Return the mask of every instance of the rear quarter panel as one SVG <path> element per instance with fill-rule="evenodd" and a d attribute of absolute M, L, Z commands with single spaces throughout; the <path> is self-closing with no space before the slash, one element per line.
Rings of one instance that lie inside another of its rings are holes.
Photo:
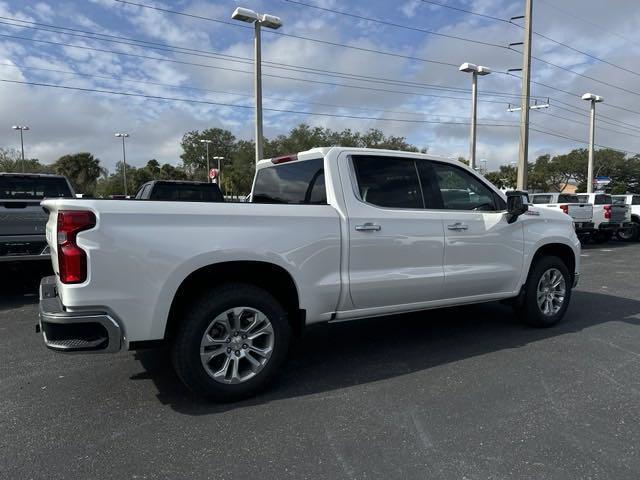
<path fill-rule="evenodd" d="M 128 341 L 159 339 L 163 337 L 170 306 L 178 287 L 187 276 L 200 268 L 217 263 L 233 261 L 262 261 L 278 265 L 290 273 L 297 285 L 301 308 L 307 309 L 308 320 L 326 320 L 335 309 L 340 290 L 340 226 L 337 212 L 330 206 L 189 203 L 169 202 L 95 201 L 77 201 L 72 204 L 57 201 L 57 208 L 90 209 L 96 213 L 97 228 L 78 234 L 78 244 L 87 252 L 89 268 L 88 281 L 78 285 L 58 285 L 63 302 L 70 310 L 106 306 L 122 321 Z"/>

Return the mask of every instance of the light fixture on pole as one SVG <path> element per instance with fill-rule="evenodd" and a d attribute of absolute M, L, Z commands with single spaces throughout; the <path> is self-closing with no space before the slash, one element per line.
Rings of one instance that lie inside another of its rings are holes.
<path fill-rule="evenodd" d="M 470 143 L 470 151 L 469 166 L 475 169 L 476 161 L 476 153 L 477 109 L 477 77 L 487 75 L 491 73 L 491 70 L 487 67 L 477 65 L 470 63 L 463 63 L 458 70 L 467 73 L 472 73 L 472 97 L 471 120 Z"/>
<path fill-rule="evenodd" d="M 15 130 L 19 130 L 20 132 L 21 148 L 21 157 L 22 171 L 24 174 L 25 168 L 24 144 L 23 137 L 23 132 L 26 131 L 30 130 L 30 126 L 18 125 L 14 125 L 12 128 Z"/>
<path fill-rule="evenodd" d="M 585 93 L 581 98 L 586 101 L 589 101 L 591 105 L 590 112 L 590 120 L 589 143 L 588 165 L 587 184 L 587 193 L 593 193 L 593 184 L 594 178 L 593 174 L 594 164 L 594 153 L 595 131 L 595 104 L 605 101 L 603 97 L 590 93 Z"/>
<path fill-rule="evenodd" d="M 127 182 L 126 171 L 127 169 L 126 158 L 125 139 L 129 137 L 129 133 L 115 133 L 115 137 L 122 138 L 123 163 L 123 174 L 124 192 L 125 198 L 128 194 Z"/>
<path fill-rule="evenodd" d="M 209 146 L 212 142 L 212 140 L 208 139 L 200 139 L 199 142 L 202 143 L 206 144 L 206 155 L 207 167 L 206 171 L 207 181 L 211 183 L 210 172 L 210 167 L 209 150 Z"/>
<path fill-rule="evenodd" d="M 260 14 L 247 8 L 237 7 L 232 15 L 232 19 L 254 24 L 255 29 L 254 40 L 254 62 L 255 78 L 254 82 L 255 94 L 255 131 L 256 153 L 256 163 L 263 158 L 263 137 L 262 114 L 262 85 L 261 62 L 261 25 L 273 29 L 277 29 L 282 26 L 282 22 L 279 17 L 267 14 Z"/>

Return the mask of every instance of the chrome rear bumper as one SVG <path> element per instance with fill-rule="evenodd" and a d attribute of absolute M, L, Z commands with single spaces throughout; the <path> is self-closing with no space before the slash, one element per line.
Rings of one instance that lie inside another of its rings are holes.
<path fill-rule="evenodd" d="M 35 330 L 42 332 L 45 344 L 50 349 L 67 353 L 113 353 L 122 349 L 123 341 L 122 331 L 117 321 L 109 313 L 98 311 L 74 312 L 67 311 L 61 301 L 56 289 L 56 276 L 50 276 L 42 279 L 40 286 L 39 322 Z"/>

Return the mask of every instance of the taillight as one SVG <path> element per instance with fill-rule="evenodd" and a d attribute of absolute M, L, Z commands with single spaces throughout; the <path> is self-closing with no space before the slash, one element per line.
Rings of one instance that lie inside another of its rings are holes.
<path fill-rule="evenodd" d="M 94 227 L 96 223 L 95 215 L 89 211 L 59 211 L 57 219 L 57 231 L 58 261 L 59 273 L 61 282 L 67 284 L 81 283 L 85 281 L 87 277 L 87 259 L 85 251 L 80 248 L 76 242 L 77 234 L 82 231 L 87 230 Z"/>
<path fill-rule="evenodd" d="M 611 214 L 612 206 L 610 205 L 604 205 L 604 218 L 607 219 L 611 219 Z"/>
<path fill-rule="evenodd" d="M 568 205 L 560 205 L 559 208 L 563 210 L 562 211 L 566 214 L 570 213 L 569 212 L 569 210 Z"/>

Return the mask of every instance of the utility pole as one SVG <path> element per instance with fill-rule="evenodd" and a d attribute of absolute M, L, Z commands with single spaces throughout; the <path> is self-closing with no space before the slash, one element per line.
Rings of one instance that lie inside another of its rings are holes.
<path fill-rule="evenodd" d="M 593 193 L 594 173 L 593 174 L 594 166 L 594 158 L 595 136 L 595 104 L 605 101 L 603 97 L 590 93 L 586 93 L 580 98 L 590 102 L 590 118 L 589 141 L 588 166 L 587 185 L 587 193 Z"/>
<path fill-rule="evenodd" d="M 528 182 L 528 158 L 530 99 L 530 80 L 531 58 L 532 36 L 532 16 L 533 0 L 525 0 L 524 31 L 522 79 L 521 96 L 520 127 L 519 154 L 517 176 L 517 190 L 526 190 Z"/>

